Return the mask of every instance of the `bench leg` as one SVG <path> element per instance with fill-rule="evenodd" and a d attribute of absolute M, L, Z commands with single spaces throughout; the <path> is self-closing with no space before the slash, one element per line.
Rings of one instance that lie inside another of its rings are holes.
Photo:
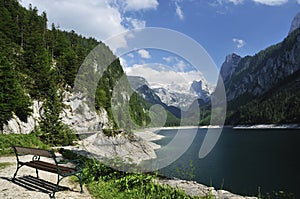
<path fill-rule="evenodd" d="M 61 179 L 59 175 L 58 175 L 56 187 L 54 188 L 53 193 L 50 194 L 51 199 L 52 198 L 55 198 L 55 194 L 59 189 L 59 182 L 64 178 L 62 177 Z"/>
<path fill-rule="evenodd" d="M 83 180 L 83 174 L 81 173 L 78 175 L 74 175 L 78 178 L 80 185 L 80 190 L 81 188 L 80 193 L 84 193 L 83 188 L 82 182 Z"/>
<path fill-rule="evenodd" d="M 38 169 L 36 169 L 37 178 L 39 179 Z"/>
<path fill-rule="evenodd" d="M 24 165 L 20 165 L 18 162 L 17 164 L 17 168 L 14 174 L 12 181 L 14 181 L 16 176 L 17 176 L 17 174 L 18 170 Z"/>
<path fill-rule="evenodd" d="M 81 173 L 78 178 L 79 178 L 80 185 L 80 189 L 81 189 L 80 193 L 83 193 L 82 180 L 83 176 L 82 173 Z"/>

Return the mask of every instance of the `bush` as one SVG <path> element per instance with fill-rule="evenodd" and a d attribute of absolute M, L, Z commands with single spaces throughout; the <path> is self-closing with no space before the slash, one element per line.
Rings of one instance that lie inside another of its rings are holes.
<path fill-rule="evenodd" d="M 12 134 L 0 134 L 0 155 L 12 154 L 13 152 L 12 148 L 10 147 L 13 145 L 17 146 L 36 147 L 46 149 L 50 148 L 49 147 L 49 146 L 40 141 L 40 140 L 36 135 L 30 134 L 16 134 L 10 133 Z"/>
<path fill-rule="evenodd" d="M 59 124 L 60 126 L 56 128 L 51 130 L 52 129 L 47 130 L 46 132 L 39 127 L 36 127 L 34 131 L 30 134 L 32 134 L 40 138 L 41 141 L 48 145 L 53 146 L 63 146 L 74 145 L 74 141 L 78 140 L 78 139 L 74 131 L 67 126 L 66 124 L 60 123 Z"/>

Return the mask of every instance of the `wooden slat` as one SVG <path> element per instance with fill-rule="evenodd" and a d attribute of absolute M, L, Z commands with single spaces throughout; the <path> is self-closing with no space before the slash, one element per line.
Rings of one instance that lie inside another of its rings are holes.
<path fill-rule="evenodd" d="M 47 157 L 51 158 L 53 155 L 48 150 L 40 149 L 25 147 L 15 146 L 14 148 L 16 149 L 17 153 L 26 154 L 38 155 L 40 156 Z"/>
<path fill-rule="evenodd" d="M 47 162 L 39 161 L 31 161 L 29 162 L 24 162 L 23 164 L 30 167 L 36 168 L 40 170 L 49 171 L 47 172 L 57 173 L 57 169 L 56 165 Z M 60 174 L 67 174 L 76 172 L 77 171 L 73 168 L 66 167 L 62 166 L 58 166 L 58 167 L 60 170 Z"/>

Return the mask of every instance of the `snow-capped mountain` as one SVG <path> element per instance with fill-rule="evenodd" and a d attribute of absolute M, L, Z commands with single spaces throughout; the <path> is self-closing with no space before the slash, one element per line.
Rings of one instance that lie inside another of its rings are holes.
<path fill-rule="evenodd" d="M 212 91 L 212 89 L 208 84 L 205 79 L 198 80 L 198 81 L 194 80 L 193 82 L 189 83 L 179 83 L 175 82 L 171 84 L 149 84 L 145 78 L 137 76 L 128 76 L 128 79 L 133 89 L 137 91 L 145 99 L 149 98 L 145 95 L 149 94 L 149 92 L 145 93 L 141 93 L 142 89 L 137 89 L 142 86 L 146 84 L 148 88 L 152 90 L 151 95 L 154 93 L 159 97 L 162 102 L 169 106 L 174 106 L 180 108 L 184 110 L 188 108 L 195 100 L 200 99 L 207 101 L 210 99 L 210 95 Z"/>

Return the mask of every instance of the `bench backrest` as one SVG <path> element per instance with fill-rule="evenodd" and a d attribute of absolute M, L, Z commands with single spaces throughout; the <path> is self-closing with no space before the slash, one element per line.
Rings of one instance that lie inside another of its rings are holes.
<path fill-rule="evenodd" d="M 53 158 L 54 154 L 51 150 L 40 149 L 27 147 L 16 146 L 12 146 L 12 147 L 15 151 L 17 154 L 21 154 L 26 155 L 28 154 L 40 156 L 51 158 Z"/>

